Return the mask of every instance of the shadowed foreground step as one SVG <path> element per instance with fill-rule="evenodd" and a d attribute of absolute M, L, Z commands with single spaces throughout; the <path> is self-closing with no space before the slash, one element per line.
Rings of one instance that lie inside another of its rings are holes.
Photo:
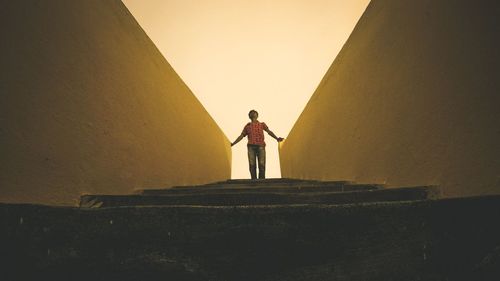
<path fill-rule="evenodd" d="M 346 280 L 369 280 L 374 281 L 401 280 L 500 280 L 500 196 L 474 198 L 336 205 L 255 206 L 203 207 L 181 206 L 101 208 L 90 209 L 0 204 L 0 270 L 3 280 L 158 280 L 245 280 L 260 281 L 289 280 L 293 281 Z"/>
<path fill-rule="evenodd" d="M 202 192 L 206 193 L 235 192 L 314 192 L 329 191 L 334 192 L 372 190 L 381 189 L 382 185 L 355 184 L 344 181 L 321 181 L 303 180 L 281 179 L 268 179 L 264 180 L 231 180 L 195 186 L 175 186 L 171 188 L 155 189 L 147 189 L 138 191 L 139 194 L 146 195 L 161 195 L 198 193 Z"/>
<path fill-rule="evenodd" d="M 139 194 L 131 195 L 87 195 L 81 196 L 80 207 L 90 208 L 99 207 L 142 206 L 177 205 L 220 206 L 265 205 L 311 204 L 351 204 L 355 203 L 412 200 L 422 200 L 435 198 L 437 191 L 436 187 L 428 186 L 385 189 L 381 185 L 371 184 L 358 184 L 342 181 L 325 181 L 285 179 L 246 180 L 231 180 L 196 186 L 180 186 L 164 189 L 152 189 L 139 191 Z"/>
<path fill-rule="evenodd" d="M 249 192 L 245 190 L 237 192 L 233 191 L 228 192 L 221 190 L 217 192 L 205 192 L 201 189 L 196 193 L 192 192 L 185 194 L 139 195 L 85 195 L 81 197 L 80 203 L 80 207 L 90 208 L 95 207 L 145 206 L 170 205 L 225 206 L 260 205 L 315 204 L 348 204 L 372 202 L 397 201 L 420 200 L 432 199 L 436 193 L 436 187 L 423 187 L 416 187 L 398 188 L 379 190 L 370 190 L 343 192 L 280 192 L 275 190 L 266 192 Z"/>

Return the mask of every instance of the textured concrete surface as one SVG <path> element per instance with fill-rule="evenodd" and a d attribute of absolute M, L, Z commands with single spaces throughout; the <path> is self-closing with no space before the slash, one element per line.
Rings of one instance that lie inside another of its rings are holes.
<path fill-rule="evenodd" d="M 0 204 L 0 270 L 3 280 L 256 280 L 489 280 L 500 280 L 500 196 L 487 197 L 333 206 L 329 205 L 210 207 L 131 207 L 92 209 Z"/>
<path fill-rule="evenodd" d="M 193 94 L 160 53 L 120 0 L 86 0 L 16 1 L 0 0 L 0 112 L 0 202 L 59 204 L 76 206 L 80 195 L 86 193 L 127 194 L 138 188 L 206 183 L 230 178 L 231 158 L 230 142 Z"/>
<path fill-rule="evenodd" d="M 181 186 L 163 189 L 142 190 L 133 195 L 82 195 L 80 202 L 80 207 L 92 208 L 99 207 L 142 206 L 181 205 L 216 206 L 261 205 L 320 204 L 350 204 L 372 202 L 405 201 L 415 200 L 434 199 L 439 196 L 439 188 L 432 186 L 410 187 L 386 189 L 382 186 L 365 184 L 361 185 L 345 182 L 325 182 L 288 179 L 271 179 L 254 181 L 240 180 L 233 180 L 196 186 Z"/>
<path fill-rule="evenodd" d="M 137 193 L 144 195 L 158 195 L 179 194 L 202 193 L 218 193 L 223 192 L 227 193 L 236 192 L 302 192 L 335 191 L 350 191 L 373 190 L 380 189 L 383 187 L 378 185 L 358 184 L 341 181 L 326 181 L 326 182 L 307 180 L 285 179 L 246 180 L 241 179 L 235 180 L 234 179 L 225 181 L 201 185 L 187 186 L 176 186 L 169 188 L 165 188 L 138 190 Z"/>
<path fill-rule="evenodd" d="M 350 37 L 324 77 L 280 149 L 281 172 L 283 177 L 325 180 L 342 180 L 385 184 L 389 186 L 440 185 L 444 196 L 454 197 L 500 193 L 500 133 L 499 128 L 500 74 L 500 33 L 498 21 L 500 17 L 500 2 L 489 0 L 470 1 L 466 0 L 372 0 Z"/>

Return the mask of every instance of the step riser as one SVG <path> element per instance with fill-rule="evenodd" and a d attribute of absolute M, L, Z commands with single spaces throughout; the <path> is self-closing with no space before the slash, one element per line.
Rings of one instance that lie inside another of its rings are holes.
<path fill-rule="evenodd" d="M 80 206 L 84 208 L 105 207 L 136 206 L 186 205 L 215 206 L 262 205 L 310 204 L 350 204 L 372 202 L 403 201 L 432 199 L 436 197 L 433 189 L 428 187 L 417 187 L 415 188 L 410 188 L 379 190 L 372 191 L 319 193 L 293 193 L 289 194 L 283 193 L 228 193 L 177 195 L 163 195 L 159 196 L 137 195 L 123 196 L 101 195 L 92 195 L 82 196 Z"/>
<path fill-rule="evenodd" d="M 263 187 L 296 186 L 316 186 L 329 185 L 333 186 L 340 185 L 349 185 L 353 183 L 342 181 L 331 181 L 327 182 L 311 181 L 275 181 L 271 182 L 261 181 L 237 182 L 231 182 L 225 181 L 227 182 L 220 182 L 201 185 L 185 186 L 175 186 L 170 188 L 203 188 L 222 187 L 226 188 L 239 187 Z"/>
<path fill-rule="evenodd" d="M 219 186 L 211 187 L 189 188 L 184 187 L 182 188 L 158 189 L 152 189 L 139 191 L 138 194 L 149 195 L 159 195 L 180 194 L 203 193 L 201 194 L 220 193 L 227 193 L 250 192 L 262 193 L 269 192 L 293 192 L 297 193 L 304 192 L 335 192 L 358 191 L 374 190 L 379 188 L 375 186 L 370 186 L 362 185 L 358 186 L 354 185 L 340 185 L 299 185 L 301 186 L 293 185 L 284 185 L 268 187 L 250 187 L 246 186 L 238 187 L 227 187 Z"/>

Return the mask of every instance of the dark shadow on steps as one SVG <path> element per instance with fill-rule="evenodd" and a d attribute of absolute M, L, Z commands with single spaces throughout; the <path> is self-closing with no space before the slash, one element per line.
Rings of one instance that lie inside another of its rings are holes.
<path fill-rule="evenodd" d="M 457 199 L 425 199 L 383 202 L 368 202 L 344 204 L 239 205 L 227 206 L 126 206 L 102 208 L 68 208 L 31 205 L 14 205 L 0 204 L 1 224 L 0 270 L 8 280 L 202 280 L 296 280 L 381 280 L 499 280 L 500 212 L 500 195 Z M 379 188 L 360 193 L 386 191 Z M 308 191 L 294 194 L 311 195 Z"/>
<path fill-rule="evenodd" d="M 164 189 L 153 189 L 143 190 L 133 195 L 85 195 L 81 197 L 80 206 L 85 208 L 102 207 L 139 206 L 186 205 L 209 206 L 269 205 L 308 204 L 352 204 L 374 202 L 420 200 L 436 198 L 438 191 L 437 187 L 429 186 L 384 189 L 382 185 L 372 184 L 358 184 L 342 181 L 330 181 L 326 182 L 307 180 L 281 179 L 271 179 L 267 180 L 232 180 L 196 186 L 182 186 Z"/>

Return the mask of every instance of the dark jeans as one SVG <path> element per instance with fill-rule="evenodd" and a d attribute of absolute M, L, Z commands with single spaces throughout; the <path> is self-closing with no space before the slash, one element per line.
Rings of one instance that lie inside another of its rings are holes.
<path fill-rule="evenodd" d="M 257 163 L 258 163 L 259 173 L 259 179 L 265 179 L 265 171 L 266 153 L 265 148 L 264 146 L 254 145 L 247 145 L 248 149 L 248 155 L 249 167 L 252 180 L 253 179 L 257 179 L 256 169 L 257 167 Z M 258 159 L 258 162 L 256 160 Z"/>

